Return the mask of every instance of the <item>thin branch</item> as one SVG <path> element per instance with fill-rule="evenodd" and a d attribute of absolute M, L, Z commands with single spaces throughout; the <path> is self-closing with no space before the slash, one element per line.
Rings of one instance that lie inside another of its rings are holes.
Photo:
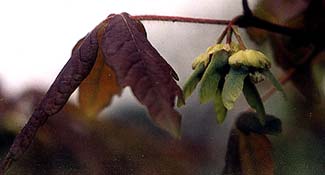
<path fill-rule="evenodd" d="M 283 34 L 288 35 L 297 35 L 297 33 L 302 33 L 301 29 L 296 29 L 283 26 L 266 21 L 258 18 L 254 16 L 250 16 L 242 15 L 235 17 L 238 19 L 234 20 L 222 20 L 206 18 L 180 17 L 182 16 L 172 16 L 152 15 L 136 15 L 130 17 L 137 20 L 148 21 L 160 21 L 179 22 L 188 23 L 207 24 L 224 25 L 228 25 L 231 21 L 234 24 L 244 28 L 249 27 L 255 27 L 267 30 L 274 32 Z"/>
<path fill-rule="evenodd" d="M 227 28 L 226 43 L 229 44 L 230 44 L 232 40 L 232 35 L 233 31 L 231 27 L 231 23 L 230 26 L 229 24 Z"/>
<path fill-rule="evenodd" d="M 228 28 L 225 28 L 217 40 L 217 44 L 223 43 L 222 42 L 226 35 L 228 30 Z"/>
<path fill-rule="evenodd" d="M 246 47 L 242 39 L 241 38 L 238 30 L 237 27 L 233 26 L 232 25 L 233 33 L 234 33 L 237 40 L 239 44 L 240 48 L 240 49 L 245 50 L 246 48 Z"/>
<path fill-rule="evenodd" d="M 287 35 L 289 36 L 293 36 L 294 37 L 303 34 L 303 30 L 302 29 L 292 28 L 285 26 L 280 25 L 272 23 L 254 16 L 251 16 L 241 15 L 236 22 L 236 26 L 237 25 L 240 27 L 246 28 L 247 27 L 254 27 L 267 30 L 269 31 Z"/>
<path fill-rule="evenodd" d="M 250 27 L 254 27 L 281 34 L 297 38 L 299 41 L 310 42 L 314 43 L 315 45 L 324 46 L 322 39 L 323 34 L 311 31 L 306 31 L 300 28 L 292 28 L 272 23 L 252 15 L 241 15 L 237 17 L 237 19 L 233 22 L 240 27 L 245 28 Z M 189 23 L 204 24 L 227 25 L 233 20 L 223 20 L 204 18 L 196 18 L 188 17 L 172 16 L 150 15 L 138 15 L 136 16 L 132 16 L 130 17 L 137 20 L 150 21 L 161 21 L 180 22 Z"/>
<path fill-rule="evenodd" d="M 135 16 L 131 16 L 131 18 L 138 20 L 147 21 L 163 21 L 178 22 L 189 23 L 206 24 L 210 24 L 225 25 L 229 25 L 227 24 L 231 21 L 229 20 L 220 20 L 216 19 L 200 18 L 185 17 L 175 16 L 170 16 L 152 15 L 139 15 Z"/>

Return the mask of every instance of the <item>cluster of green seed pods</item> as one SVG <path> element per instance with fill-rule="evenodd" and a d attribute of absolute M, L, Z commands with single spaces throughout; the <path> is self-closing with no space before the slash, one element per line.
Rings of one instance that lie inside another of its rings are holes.
<path fill-rule="evenodd" d="M 200 83 L 199 93 L 200 101 L 202 104 L 213 101 L 217 117 L 217 122 L 222 123 L 225 119 L 228 110 L 232 109 L 242 91 L 248 103 L 257 113 L 262 124 L 265 122 L 265 117 L 266 115 L 262 100 L 254 84 L 264 80 L 264 76 L 268 78 L 279 91 L 283 92 L 282 87 L 270 71 L 271 63 L 269 59 L 260 51 L 248 49 L 241 49 L 237 43 L 232 42 L 229 44 L 217 44 L 208 48 L 205 52 L 199 55 L 194 61 L 192 65 L 194 71 L 186 82 L 183 89 L 185 100 L 189 97 L 196 88 L 196 86 Z M 183 104 L 179 103 L 179 107 Z"/>

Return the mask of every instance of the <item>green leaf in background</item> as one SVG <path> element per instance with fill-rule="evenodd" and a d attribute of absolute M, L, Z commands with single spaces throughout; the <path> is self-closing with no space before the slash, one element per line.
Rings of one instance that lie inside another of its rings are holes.
<path fill-rule="evenodd" d="M 193 73 L 191 75 L 186 82 L 183 88 L 184 99 L 186 100 L 192 93 L 201 79 L 202 76 L 205 70 L 205 67 L 203 63 L 202 63 L 198 66 L 197 66 Z M 184 105 L 179 99 L 177 102 L 177 106 L 180 107 L 183 105 Z"/>
<path fill-rule="evenodd" d="M 223 68 L 227 63 L 227 60 L 229 56 L 228 52 L 223 50 L 221 50 L 213 54 L 213 55 L 209 64 L 206 70 L 203 75 L 201 82 L 201 87 L 199 92 L 200 96 L 200 101 L 202 104 L 207 102 L 215 96 L 216 95 L 214 95 L 217 89 L 219 81 L 221 77 L 221 76 L 218 70 Z"/>
<path fill-rule="evenodd" d="M 217 116 L 217 121 L 220 125 L 221 122 L 222 124 L 224 120 L 225 120 L 227 112 L 227 109 L 225 108 L 222 100 L 221 91 L 222 90 L 218 89 L 217 88 L 216 93 L 214 97 L 214 105 Z"/>
<path fill-rule="evenodd" d="M 224 105 L 228 110 L 232 109 L 234 104 L 236 100 L 239 96 L 243 88 L 244 80 L 245 78 L 248 74 L 249 73 L 241 69 L 237 69 L 231 68 L 225 79 L 225 82 L 222 93 L 222 98 Z"/>
<path fill-rule="evenodd" d="M 270 70 L 266 70 L 262 72 L 261 72 L 264 76 L 268 78 L 276 89 L 281 92 L 284 98 L 287 99 L 286 95 L 283 89 L 281 84 L 278 81 L 274 75 L 272 74 Z"/>
<path fill-rule="evenodd" d="M 244 95 L 248 103 L 252 108 L 256 110 L 258 118 L 263 126 L 265 122 L 265 117 L 266 115 L 263 103 L 257 89 L 256 88 L 254 84 L 250 81 L 249 77 L 248 77 L 244 80 L 244 84 L 243 91 Z"/>

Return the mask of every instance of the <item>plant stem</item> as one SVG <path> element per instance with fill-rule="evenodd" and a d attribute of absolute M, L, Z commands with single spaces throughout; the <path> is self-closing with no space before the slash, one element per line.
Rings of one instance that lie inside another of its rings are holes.
<path fill-rule="evenodd" d="M 189 23 L 208 24 L 214 24 L 225 25 L 229 24 L 230 21 L 228 20 L 220 20 L 216 19 L 200 18 L 185 17 L 175 16 L 171 16 L 153 15 L 135 15 L 137 16 L 132 16 L 130 17 L 137 20 L 150 21 L 161 21 L 180 22 Z"/>
<path fill-rule="evenodd" d="M 237 27 L 233 26 L 232 25 L 233 32 L 239 44 L 241 50 L 245 50 L 246 48 L 245 44 L 244 44 L 243 40 L 242 40 L 238 30 Z"/>
<path fill-rule="evenodd" d="M 259 18 L 253 15 L 243 15 L 237 16 L 234 25 L 244 28 L 250 27 L 254 27 L 266 30 L 272 32 L 278 33 L 297 38 L 301 41 L 310 42 L 320 46 L 325 46 L 321 36 L 324 34 L 318 32 L 308 31 L 308 32 L 303 29 L 299 28 L 293 28 L 272 23 L 265 20 Z M 187 17 L 173 16 L 151 15 L 136 15 L 130 17 L 137 20 L 150 21 L 160 21 L 181 22 L 188 23 L 207 24 L 224 25 L 228 25 L 232 20 L 224 20 L 204 18 L 197 18 Z"/>
<path fill-rule="evenodd" d="M 227 33 L 228 29 L 229 28 L 225 28 L 217 40 L 217 44 L 223 43 L 222 42 Z"/>
<path fill-rule="evenodd" d="M 232 31 L 231 24 L 230 22 L 227 28 L 227 32 L 226 43 L 229 44 L 231 43 L 233 30 Z"/>

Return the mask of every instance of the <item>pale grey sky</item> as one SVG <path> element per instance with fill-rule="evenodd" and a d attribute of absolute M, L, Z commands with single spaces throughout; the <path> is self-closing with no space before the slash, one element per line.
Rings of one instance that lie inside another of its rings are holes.
<path fill-rule="evenodd" d="M 6 91 L 13 92 L 19 91 L 26 87 L 33 85 L 37 85 L 43 88 L 48 88 L 58 73 L 69 58 L 71 50 L 75 43 L 95 26 L 111 13 L 127 12 L 133 15 L 139 14 L 150 14 L 173 15 L 216 18 L 221 19 L 229 19 L 241 13 L 241 0 L 202 0 L 198 1 L 190 0 L 177 0 L 173 1 L 159 0 L 118 0 L 58 0 L 54 1 L 42 0 L 9 0 L 0 2 L 0 62 L 0 82 Z M 210 30 L 210 34 L 215 33 L 216 26 L 207 25 L 206 27 L 202 25 L 198 27 L 193 24 L 187 25 L 174 23 L 156 22 L 148 22 L 144 24 L 147 28 L 150 38 L 159 46 L 158 50 L 163 52 L 162 55 L 168 55 L 170 48 L 164 49 L 164 44 L 167 45 L 162 39 L 166 39 L 165 35 L 180 28 L 184 31 L 179 32 L 179 42 L 185 40 L 187 36 L 199 35 L 199 32 L 192 32 L 191 26 L 200 31 L 204 29 L 201 35 L 205 35 L 205 29 Z M 210 38 L 212 40 L 201 46 L 203 48 L 214 42 L 215 38 Z M 177 59 L 183 60 L 182 54 L 179 54 Z M 198 47 L 198 52 L 194 50 L 198 54 L 202 49 Z M 186 46 L 189 43 L 181 43 Z"/>

